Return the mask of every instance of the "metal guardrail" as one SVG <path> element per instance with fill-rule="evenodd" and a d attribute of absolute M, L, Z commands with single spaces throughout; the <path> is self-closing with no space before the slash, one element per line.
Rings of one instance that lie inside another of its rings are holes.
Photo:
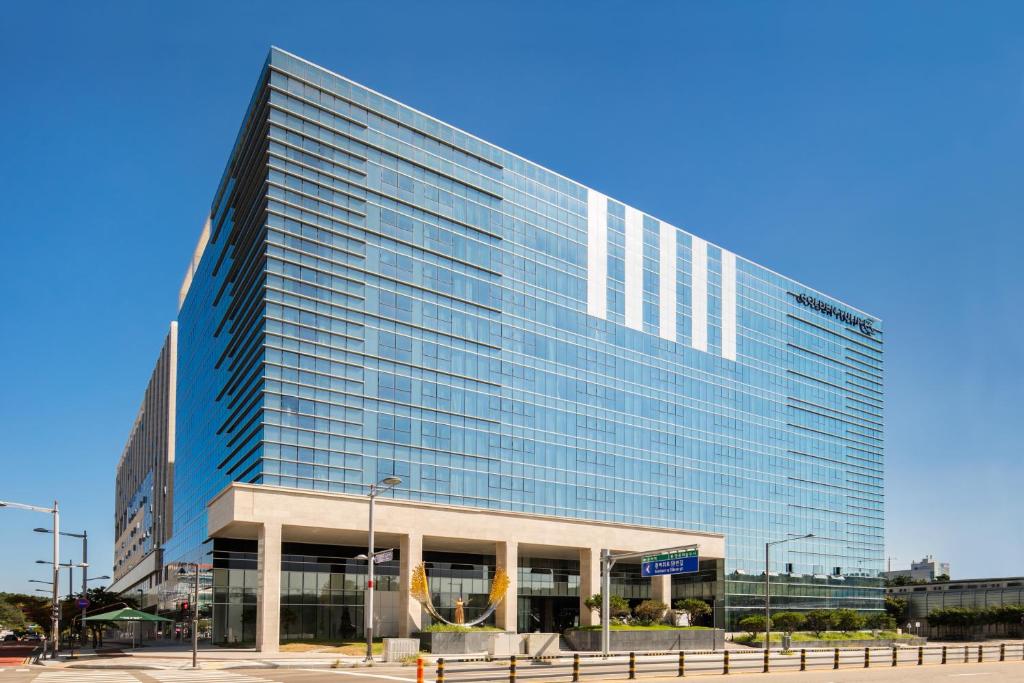
<path fill-rule="evenodd" d="M 562 680 L 577 683 L 586 677 L 619 678 L 630 680 L 645 676 L 727 675 L 733 673 L 823 670 L 827 669 L 941 665 L 976 662 L 1024 661 L 1024 642 L 986 645 L 841 648 L 807 648 L 784 651 L 712 651 L 634 652 L 605 655 L 575 653 L 571 655 L 483 657 L 466 658 L 442 657 L 437 659 L 434 683 L 482 683 L 506 680 L 510 683 L 528 680 Z M 424 683 L 424 667 L 422 658 L 417 661 L 417 682 Z"/>

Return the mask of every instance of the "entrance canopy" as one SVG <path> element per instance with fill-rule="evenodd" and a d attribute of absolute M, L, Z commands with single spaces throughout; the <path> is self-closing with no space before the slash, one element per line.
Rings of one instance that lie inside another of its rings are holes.
<path fill-rule="evenodd" d="M 90 622 L 116 622 L 120 621 L 131 622 L 170 622 L 170 619 L 130 608 L 124 608 L 114 611 L 85 617 L 84 621 Z"/>

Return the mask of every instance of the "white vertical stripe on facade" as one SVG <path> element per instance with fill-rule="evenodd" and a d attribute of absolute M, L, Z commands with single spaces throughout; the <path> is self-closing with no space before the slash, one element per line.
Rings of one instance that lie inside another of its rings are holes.
<path fill-rule="evenodd" d="M 736 254 L 722 250 L 722 356 L 727 359 L 735 361 L 737 352 L 737 298 L 736 275 Z"/>
<path fill-rule="evenodd" d="M 638 210 L 625 206 L 625 323 L 627 327 L 643 330 L 643 216 Z"/>
<path fill-rule="evenodd" d="M 676 331 L 677 275 L 677 241 L 676 228 L 663 222 L 660 225 L 659 294 L 659 333 L 660 337 L 675 342 L 677 337 Z"/>
<path fill-rule="evenodd" d="M 607 319 L 607 296 L 608 286 L 607 270 L 608 248 L 607 221 L 607 197 L 588 188 L 588 245 L 587 290 L 587 311 L 589 315 Z"/>
<path fill-rule="evenodd" d="M 692 240 L 692 285 L 691 289 L 692 297 L 691 307 L 692 319 L 692 337 L 691 344 L 693 348 L 706 352 L 708 348 L 708 294 L 707 283 L 708 277 L 707 242 L 693 235 Z"/>

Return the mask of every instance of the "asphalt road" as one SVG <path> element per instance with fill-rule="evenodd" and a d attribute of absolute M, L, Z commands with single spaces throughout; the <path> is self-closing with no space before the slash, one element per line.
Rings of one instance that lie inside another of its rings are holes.
<path fill-rule="evenodd" d="M 0 668 L 0 683 L 317 683 L 321 682 L 380 683 L 402 682 L 415 683 L 415 669 L 408 667 L 377 666 L 372 669 L 264 669 L 242 670 L 150 670 L 144 671 L 30 667 L 21 666 Z M 861 667 L 800 671 L 782 670 L 768 674 L 735 672 L 729 674 L 728 681 L 745 681 L 819 683 L 906 683 L 939 681 L 953 683 L 976 679 L 983 682 L 1010 681 L 1024 683 L 1024 662 L 1002 662 L 913 666 L 880 666 L 865 670 Z M 583 681 L 627 681 L 626 674 L 610 666 L 607 671 L 598 675 L 584 676 Z M 569 677 L 556 670 L 545 672 L 553 675 L 549 678 L 537 679 L 530 676 L 541 672 L 521 669 L 521 681 L 568 681 Z M 493 673 L 473 672 L 472 679 L 500 683 L 507 680 L 506 669 L 494 668 Z M 649 683 L 679 681 L 674 675 L 658 677 L 640 670 L 638 679 Z M 445 679 L 453 683 L 470 678 L 470 673 L 454 673 Z M 428 670 L 427 683 L 434 681 L 433 671 Z M 722 676 L 709 671 L 705 676 Z M 687 673 L 688 678 L 698 672 Z"/>

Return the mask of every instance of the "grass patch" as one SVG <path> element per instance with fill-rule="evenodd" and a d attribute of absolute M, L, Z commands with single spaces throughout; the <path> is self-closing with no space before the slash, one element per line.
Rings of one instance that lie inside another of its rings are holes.
<path fill-rule="evenodd" d="M 811 632 L 793 632 L 792 637 L 792 642 L 860 640 L 902 640 L 915 638 L 910 634 L 898 634 L 894 631 L 880 631 L 876 637 L 872 631 L 855 631 L 851 632 L 833 631 L 828 631 L 817 635 Z M 746 634 L 734 637 L 733 641 L 741 644 L 764 643 L 763 633 L 754 635 Z M 774 631 L 771 635 L 771 642 L 777 643 L 782 641 L 782 634 Z"/>
<path fill-rule="evenodd" d="M 422 632 L 436 633 L 447 633 L 451 632 L 460 633 L 488 631 L 491 632 L 503 632 L 503 630 L 494 626 L 479 626 L 471 627 L 463 625 L 439 623 L 434 623 L 423 629 Z"/>
<path fill-rule="evenodd" d="M 644 626 L 640 625 L 616 624 L 611 624 L 609 630 L 618 631 L 652 631 L 669 630 L 673 631 L 694 630 L 710 630 L 710 627 L 700 626 L 691 626 L 679 627 L 667 624 L 656 624 Z M 594 626 L 585 626 L 568 630 L 587 631 L 601 631 L 601 625 Z"/>
<path fill-rule="evenodd" d="M 340 641 L 318 640 L 300 640 L 281 643 L 280 652 L 315 653 L 329 653 L 334 654 L 357 655 L 365 654 L 366 648 L 365 641 Z M 382 640 L 376 638 L 372 645 L 372 650 L 375 655 L 382 654 L 384 650 Z"/>

